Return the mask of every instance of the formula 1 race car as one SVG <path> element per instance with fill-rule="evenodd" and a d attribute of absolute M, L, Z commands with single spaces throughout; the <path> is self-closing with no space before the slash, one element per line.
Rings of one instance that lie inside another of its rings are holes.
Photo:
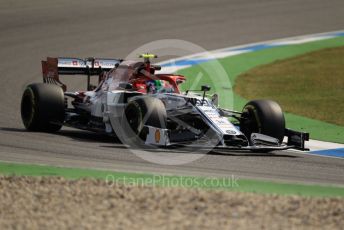
<path fill-rule="evenodd" d="M 266 152 L 274 150 L 282 150 L 291 148 L 305 150 L 305 143 L 309 138 L 309 134 L 285 128 L 285 121 L 283 113 L 280 107 L 276 102 L 268 100 L 256 100 L 248 102 L 240 112 L 219 108 L 216 94 L 209 98 L 205 95 L 211 88 L 205 85 L 201 87 L 199 95 L 191 91 L 181 92 L 179 85 L 186 81 L 185 76 L 170 74 L 154 74 L 161 66 L 150 64 L 150 59 L 157 57 L 151 54 L 142 54 L 143 61 L 91 58 L 86 59 L 72 58 L 49 58 L 42 62 L 43 82 L 28 85 L 23 94 L 21 104 L 21 117 L 26 129 L 32 131 L 55 132 L 59 130 L 64 126 L 110 134 L 119 137 L 122 142 L 131 145 L 139 142 L 144 145 L 163 147 L 185 145 L 192 143 L 218 148 L 248 150 L 259 152 Z M 59 75 L 87 75 L 87 91 L 67 92 L 67 86 L 60 81 Z M 98 85 L 93 87 L 90 80 L 93 75 L 98 75 Z M 282 142 L 286 135 L 287 143 Z"/>

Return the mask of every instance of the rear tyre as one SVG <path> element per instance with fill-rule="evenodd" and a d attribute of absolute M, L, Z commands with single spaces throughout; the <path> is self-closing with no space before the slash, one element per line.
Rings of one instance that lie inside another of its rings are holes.
<path fill-rule="evenodd" d="M 285 127 L 285 119 L 281 108 L 276 102 L 269 100 L 254 100 L 249 102 L 244 106 L 240 124 L 240 129 L 249 140 L 252 133 L 259 133 L 273 137 L 279 140 L 279 143 L 282 143 L 284 137 Z"/>
<path fill-rule="evenodd" d="M 159 128 L 166 128 L 167 118 L 166 109 L 162 101 L 156 98 L 150 97 L 142 97 L 129 102 L 125 108 L 122 121 L 123 121 L 123 128 L 125 133 L 128 138 L 135 142 L 145 140 L 148 133 L 148 130 L 143 127 L 146 125 L 151 126 Z"/>
<path fill-rule="evenodd" d="M 64 119 L 64 111 L 65 107 L 63 90 L 58 85 L 38 83 L 28 85 L 23 94 L 21 102 L 21 115 L 23 123 L 26 129 L 30 131 L 56 132 L 61 129 Z"/>

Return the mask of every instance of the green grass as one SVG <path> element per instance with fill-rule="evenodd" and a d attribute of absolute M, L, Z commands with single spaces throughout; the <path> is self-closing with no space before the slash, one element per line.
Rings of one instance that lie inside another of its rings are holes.
<path fill-rule="evenodd" d="M 271 48 L 258 51 L 238 55 L 217 60 L 222 66 L 229 77 L 232 86 L 235 86 L 237 77 L 253 68 L 272 63 L 276 61 L 290 58 L 310 52 L 327 48 L 344 46 L 344 38 L 342 37 L 296 45 L 291 45 Z M 290 113 L 285 113 L 287 125 L 290 128 L 309 132 L 312 139 L 315 139 L 340 143 L 344 143 L 344 127 L 326 122 L 309 118 L 304 116 L 297 115 Z M 212 88 L 210 94 L 216 92 L 220 94 L 220 105 L 223 106 L 228 107 L 228 96 L 233 88 L 227 89 L 230 85 L 228 85 L 223 81 L 222 76 L 217 76 L 215 72 L 205 71 L 214 68 L 216 61 L 211 61 L 179 71 L 179 73 L 188 77 L 188 81 L 183 87 L 187 90 L 192 84 L 195 77 L 201 73 L 202 77 L 199 82 L 194 88 L 199 88 L 203 84 L 209 84 Z M 239 95 L 234 92 L 234 102 L 233 107 L 237 110 L 241 110 L 248 100 Z M 296 78 L 293 82 L 295 84 L 299 84 Z M 282 89 L 283 85 L 280 86 Z"/>
<path fill-rule="evenodd" d="M 61 176 L 69 179 L 90 178 L 104 179 L 108 181 L 111 186 L 115 180 L 116 183 L 123 183 L 131 185 L 145 185 L 169 187 L 186 187 L 208 189 L 219 189 L 231 191 L 261 193 L 287 195 L 296 195 L 322 197 L 344 197 L 344 187 L 325 186 L 315 185 L 308 185 L 285 183 L 277 183 L 275 182 L 236 178 L 210 178 L 202 177 L 180 176 L 165 176 L 148 174 L 132 173 L 119 172 L 95 170 L 46 166 L 32 165 L 0 162 L 0 174 L 4 175 L 23 176 Z"/>
<path fill-rule="evenodd" d="M 287 59 L 274 62 L 270 64 L 259 66 L 239 76 L 236 82 L 235 92 L 247 99 L 261 98 L 265 97 L 278 101 L 285 111 L 342 126 L 344 125 L 344 47 L 338 47 L 336 48 L 328 48 Z"/>

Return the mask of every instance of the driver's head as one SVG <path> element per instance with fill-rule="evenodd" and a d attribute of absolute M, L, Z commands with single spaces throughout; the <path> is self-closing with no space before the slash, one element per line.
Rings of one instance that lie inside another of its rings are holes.
<path fill-rule="evenodd" d="M 148 93 L 153 93 L 151 94 L 157 93 L 160 89 L 162 85 L 160 80 L 148 80 L 147 82 L 146 80 L 147 92 Z"/>

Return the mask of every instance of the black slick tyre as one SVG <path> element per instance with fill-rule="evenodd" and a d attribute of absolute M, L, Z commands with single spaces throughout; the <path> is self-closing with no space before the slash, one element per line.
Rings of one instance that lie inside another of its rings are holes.
<path fill-rule="evenodd" d="M 249 102 L 244 106 L 241 117 L 240 129 L 249 140 L 252 133 L 259 133 L 273 137 L 279 140 L 279 143 L 282 143 L 284 137 L 285 129 L 285 120 L 284 115 L 280 106 L 276 102 L 269 100 L 254 100 Z"/>
<path fill-rule="evenodd" d="M 64 119 L 64 111 L 65 107 L 63 90 L 58 85 L 39 83 L 28 85 L 24 91 L 21 102 L 21 117 L 24 125 L 27 130 L 32 131 L 51 132 L 55 132 L 61 129 Z"/>
<path fill-rule="evenodd" d="M 151 126 L 158 128 L 166 128 L 167 118 L 166 109 L 162 101 L 156 98 L 150 97 L 142 97 L 131 101 L 125 107 L 123 116 L 122 121 L 123 129 L 126 135 L 130 139 L 136 139 L 138 142 L 137 138 L 144 141 L 148 132 L 144 125 Z"/>

